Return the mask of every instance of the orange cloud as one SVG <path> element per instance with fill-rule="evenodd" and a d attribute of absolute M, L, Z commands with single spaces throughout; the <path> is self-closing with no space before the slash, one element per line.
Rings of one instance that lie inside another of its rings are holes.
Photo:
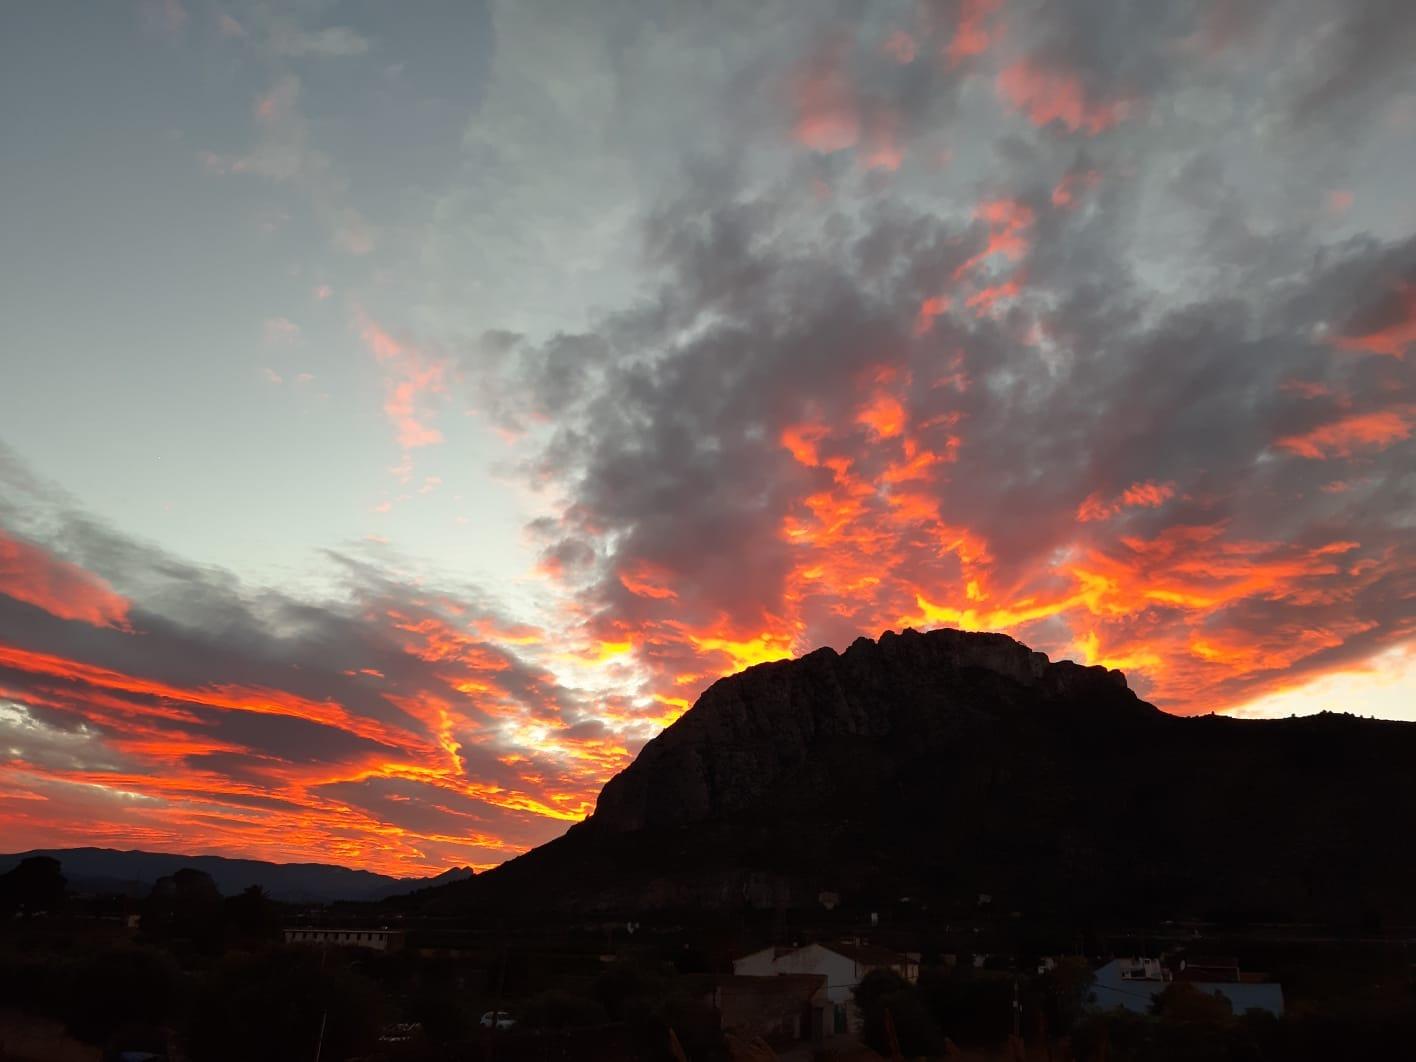
<path fill-rule="evenodd" d="M 1137 482 L 1118 495 L 1108 500 L 1096 493 L 1088 496 L 1077 509 L 1076 518 L 1083 523 L 1108 519 L 1127 507 L 1158 508 L 1175 495 L 1174 483 Z"/>
<path fill-rule="evenodd" d="M 1350 415 L 1320 426 L 1304 433 L 1279 439 L 1275 445 L 1308 459 L 1323 459 L 1335 457 L 1349 457 L 1362 450 L 1381 450 L 1412 435 L 1413 408 L 1405 408 Z"/>
<path fill-rule="evenodd" d="M 621 571 L 618 576 L 621 583 L 630 592 L 639 596 L 660 599 L 675 599 L 678 594 L 666 584 L 672 579 L 672 573 L 662 567 L 640 561 L 631 571 Z"/>
<path fill-rule="evenodd" d="M 932 296 L 922 301 L 916 321 L 914 330 L 915 336 L 922 336 L 928 334 L 933 328 L 935 318 L 941 316 L 947 312 L 951 304 L 950 299 L 945 296 Z"/>
<path fill-rule="evenodd" d="M 906 417 L 903 406 L 894 396 L 884 393 L 878 393 L 861 409 L 856 418 L 857 422 L 868 427 L 879 439 L 888 439 L 899 435 L 903 429 Z"/>
<path fill-rule="evenodd" d="M 422 447 L 441 442 L 443 437 L 439 430 L 426 422 L 430 415 L 426 408 L 425 396 L 445 391 L 448 363 L 446 359 L 430 358 L 417 348 L 396 339 L 360 308 L 355 309 L 355 318 L 361 337 L 376 359 L 389 373 L 384 411 L 396 428 L 399 445 L 406 450 Z"/>
<path fill-rule="evenodd" d="M 75 620 L 99 627 L 127 627 L 129 603 L 101 578 L 73 564 L 55 557 L 35 545 L 6 535 L 0 530 L 0 594 L 38 607 L 61 619 Z"/>

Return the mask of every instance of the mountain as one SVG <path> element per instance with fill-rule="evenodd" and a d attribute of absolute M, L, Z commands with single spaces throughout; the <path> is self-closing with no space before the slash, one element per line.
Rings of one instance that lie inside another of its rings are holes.
<path fill-rule="evenodd" d="M 1056 661 L 1003 635 L 909 630 L 758 667 L 719 681 L 602 789 L 594 814 L 560 838 L 475 879 L 425 893 L 432 908 L 618 913 L 656 909 L 811 908 L 826 891 L 864 909 L 906 897 L 937 910 L 967 909 L 985 892 L 1002 908 L 1107 920 L 1196 916 L 1326 920 L 1354 924 L 1416 919 L 1416 725 L 1330 714 L 1279 720 L 1171 716 L 1136 698 L 1120 672 Z"/>
<path fill-rule="evenodd" d="M 0 875 L 31 856 L 49 856 L 59 861 L 71 891 L 86 893 L 114 893 L 145 896 L 158 879 L 185 867 L 208 872 L 223 895 L 233 895 L 252 885 L 261 885 L 273 899 L 289 902 L 371 901 L 431 886 L 442 885 L 473 876 L 472 868 L 455 868 L 429 878 L 399 878 L 337 866 L 313 863 L 285 864 L 203 855 L 198 856 L 93 848 L 35 850 L 0 856 Z"/>

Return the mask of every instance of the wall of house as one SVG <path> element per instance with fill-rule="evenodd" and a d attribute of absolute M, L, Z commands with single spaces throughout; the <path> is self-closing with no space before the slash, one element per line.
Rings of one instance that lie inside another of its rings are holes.
<path fill-rule="evenodd" d="M 287 943 L 318 945 L 358 947 L 382 951 L 397 950 L 401 942 L 401 937 L 387 931 L 362 931 L 284 930 L 284 936 Z"/>
<path fill-rule="evenodd" d="M 826 997 L 832 1008 L 842 1008 L 847 1030 L 854 1032 L 859 1030 L 862 1020 L 853 1000 L 852 990 L 859 982 L 862 972 L 853 960 L 816 944 L 812 944 L 777 957 L 770 948 L 734 961 L 734 973 L 742 975 L 805 974 L 823 975 L 826 979 Z"/>
<path fill-rule="evenodd" d="M 1121 977 L 1126 964 L 1121 960 L 1115 960 L 1096 970 L 1090 1005 L 1093 1009 L 1106 1011 L 1120 1008 L 1139 1013 L 1150 1013 L 1153 998 L 1174 982 L 1158 980 L 1138 980 Z M 1235 1014 L 1240 1015 L 1250 1009 L 1258 1009 L 1282 1016 L 1284 1004 L 1281 985 L 1274 983 L 1228 983 L 1190 982 L 1195 989 L 1205 994 L 1219 993 L 1229 1000 Z"/>
<path fill-rule="evenodd" d="M 1161 980 L 1142 980 L 1123 977 L 1123 970 L 1129 970 L 1129 964 L 1119 960 L 1112 960 L 1096 970 L 1090 1004 L 1093 1009 L 1104 1011 L 1122 1009 L 1138 1013 L 1149 1013 L 1153 998 L 1166 988 L 1168 983 Z"/>

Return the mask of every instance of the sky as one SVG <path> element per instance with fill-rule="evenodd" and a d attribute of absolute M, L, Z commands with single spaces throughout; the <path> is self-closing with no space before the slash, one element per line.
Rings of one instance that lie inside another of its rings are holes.
<path fill-rule="evenodd" d="M 109 0 L 18 0 L 0 6 L 0 833 L 2 849 L 83 845 L 333 862 L 407 876 L 502 862 L 589 814 L 600 786 L 717 678 L 750 665 L 907 627 L 1004 631 L 1055 658 L 1122 669 L 1139 694 L 1169 712 L 1269 717 L 1329 710 L 1416 720 L 1416 7 L 1405 0 L 819 0 L 508 0 Z"/>

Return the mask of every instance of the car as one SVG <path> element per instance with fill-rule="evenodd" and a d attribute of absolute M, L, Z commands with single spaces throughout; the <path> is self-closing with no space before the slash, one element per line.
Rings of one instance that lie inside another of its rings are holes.
<path fill-rule="evenodd" d="M 515 1019 L 508 1013 L 504 1011 L 492 1011 L 484 1014 L 481 1018 L 480 1023 L 481 1027 L 488 1029 L 506 1030 L 512 1028 L 516 1023 Z"/>

